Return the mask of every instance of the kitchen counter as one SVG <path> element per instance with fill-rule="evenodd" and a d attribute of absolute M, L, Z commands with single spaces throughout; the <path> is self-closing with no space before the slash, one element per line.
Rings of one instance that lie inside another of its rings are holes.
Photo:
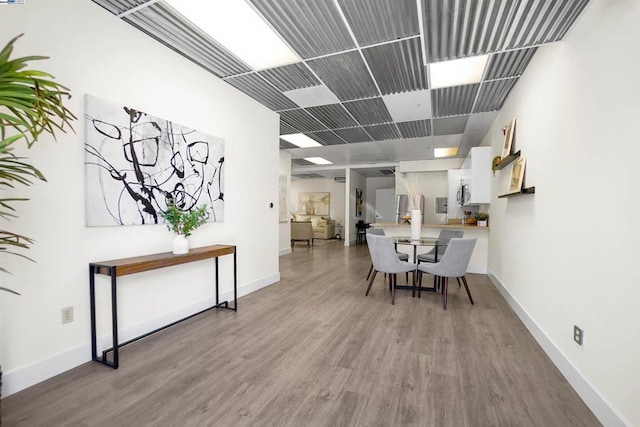
<path fill-rule="evenodd" d="M 483 227 L 479 227 L 475 225 L 471 225 L 451 224 L 422 224 L 422 229 L 462 229 L 460 230 L 468 229 L 489 230 L 489 226 Z M 410 224 L 384 223 L 371 223 L 370 225 L 373 227 L 385 228 L 389 227 L 399 227 L 410 228 Z"/>

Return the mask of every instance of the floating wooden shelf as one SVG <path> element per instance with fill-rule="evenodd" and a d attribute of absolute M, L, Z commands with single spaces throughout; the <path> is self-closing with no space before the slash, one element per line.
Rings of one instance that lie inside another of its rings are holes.
<path fill-rule="evenodd" d="M 499 195 L 498 198 L 504 198 L 521 196 L 535 193 L 535 187 L 533 186 L 531 187 L 523 188 L 521 191 L 512 193 L 502 194 L 504 195 Z"/>
<path fill-rule="evenodd" d="M 517 152 L 508 156 L 501 160 L 501 162 L 497 165 L 496 166 L 494 170 L 500 170 L 502 169 L 511 163 L 515 160 L 520 157 L 521 153 L 520 149 Z"/>

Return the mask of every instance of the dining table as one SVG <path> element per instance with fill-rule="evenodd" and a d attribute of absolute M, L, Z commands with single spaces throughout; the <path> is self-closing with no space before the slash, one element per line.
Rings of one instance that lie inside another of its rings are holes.
<path fill-rule="evenodd" d="M 440 242 L 437 237 L 422 237 L 419 239 L 412 239 L 407 236 L 393 236 L 392 241 L 397 252 L 398 245 L 408 245 L 413 247 L 413 263 L 417 263 L 417 248 L 420 247 L 430 246 L 435 247 L 434 260 L 438 263 L 438 254 L 439 248 L 441 249 L 446 247 L 448 243 Z M 419 284 L 421 291 L 434 292 L 436 291 L 436 283 L 434 277 L 434 285 L 431 287 L 424 287 Z M 408 285 L 396 285 L 396 289 L 412 289 L 412 287 Z"/>

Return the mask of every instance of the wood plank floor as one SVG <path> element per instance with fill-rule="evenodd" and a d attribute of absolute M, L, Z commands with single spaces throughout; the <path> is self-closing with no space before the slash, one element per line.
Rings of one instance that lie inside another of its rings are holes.
<path fill-rule="evenodd" d="M 88 363 L 2 400 L 3 426 L 393 426 L 593 426 L 600 425 L 484 275 L 467 275 L 476 305 L 471 306 L 463 289 L 451 282 L 448 310 L 443 311 L 440 296 L 424 292 L 421 299 L 411 297 L 410 291 L 396 291 L 396 306 L 392 306 L 380 274 L 368 297 L 364 296 L 370 259 L 365 245 L 344 248 L 339 242 L 311 248 L 296 245 L 292 254 L 280 257 L 282 281 L 240 299 L 239 312 L 211 311 L 122 349 L 120 370 L 113 370 L 97 363 Z"/>

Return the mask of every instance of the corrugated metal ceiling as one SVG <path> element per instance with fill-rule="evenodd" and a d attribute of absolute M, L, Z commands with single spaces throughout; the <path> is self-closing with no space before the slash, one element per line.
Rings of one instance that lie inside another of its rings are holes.
<path fill-rule="evenodd" d="M 92 0 L 97 4 L 234 86 L 281 115 L 281 134 L 306 133 L 325 146 L 385 139 L 428 138 L 456 131 L 465 132 L 464 126 L 469 116 L 499 110 L 540 45 L 561 40 L 587 6 L 588 0 L 246 0 L 302 59 L 297 63 L 264 70 L 253 70 L 181 15 L 163 0 Z M 438 89 L 430 89 L 427 63 L 468 57 L 488 53 L 489 60 L 481 83 Z M 407 111 L 397 111 L 398 105 L 386 105 L 382 96 L 409 94 L 417 91 L 430 92 L 431 116 L 415 117 L 410 110 L 416 98 L 407 98 Z M 327 87 L 340 102 L 307 102 L 304 108 L 286 96 L 285 92 Z"/>

